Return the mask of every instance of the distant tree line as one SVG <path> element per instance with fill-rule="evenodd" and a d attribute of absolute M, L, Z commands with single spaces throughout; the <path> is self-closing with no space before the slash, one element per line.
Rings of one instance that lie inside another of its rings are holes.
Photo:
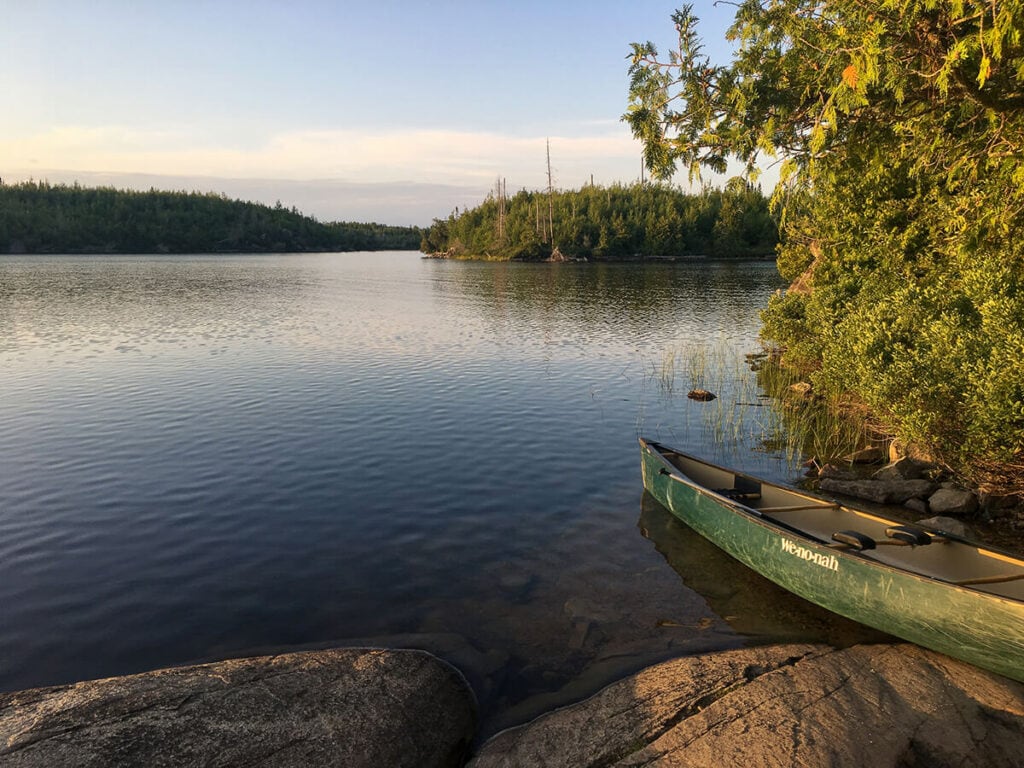
<path fill-rule="evenodd" d="M 724 257 L 759 257 L 773 254 L 778 238 L 778 226 L 760 189 L 736 177 L 722 189 L 707 187 L 695 195 L 664 184 L 644 184 L 584 187 L 578 190 L 546 192 L 522 191 L 506 198 L 501 182 L 482 204 L 435 221 L 423 234 L 420 250 L 449 257 L 531 261 L 548 259 L 555 250 L 567 258 L 602 261 L 695 256 Z"/>
<path fill-rule="evenodd" d="M 232 200 L 220 194 L 156 191 L 146 192 L 29 182 L 0 186 L 0 253 L 205 253 L 388 250 L 417 250 L 422 236 L 420 228 L 346 222 L 323 223 L 292 208 Z"/>

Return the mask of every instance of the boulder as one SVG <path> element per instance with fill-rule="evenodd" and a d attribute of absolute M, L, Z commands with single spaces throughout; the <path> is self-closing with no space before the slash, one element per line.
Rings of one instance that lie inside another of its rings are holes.
<path fill-rule="evenodd" d="M 787 766 L 1017 766 L 1024 751 L 1024 685 L 912 645 L 858 645 L 840 650 L 825 646 L 789 645 L 746 649 L 664 662 L 608 687 L 586 701 L 546 715 L 522 727 L 505 732 L 488 741 L 470 764 L 474 768 L 538 765 L 549 766 Z"/>
<path fill-rule="evenodd" d="M 460 766 L 476 725 L 476 701 L 458 670 L 422 651 L 336 649 L 234 660 L 0 695 L 0 763 L 7 768 L 218 765 L 223 766 Z"/>
<path fill-rule="evenodd" d="M 935 515 L 971 515 L 978 509 L 978 498 L 971 492 L 953 487 L 942 487 L 928 498 L 929 508 Z"/>
<path fill-rule="evenodd" d="M 880 480 L 900 480 L 919 479 L 924 476 L 924 472 L 928 465 L 908 457 L 903 457 L 888 464 L 875 472 L 872 476 L 873 479 Z"/>
<path fill-rule="evenodd" d="M 904 506 L 908 509 L 919 514 L 925 515 L 929 514 L 929 508 L 926 500 L 918 498 L 912 498 L 904 502 Z"/>
<path fill-rule="evenodd" d="M 935 516 L 916 521 L 917 525 L 938 531 L 948 533 L 970 539 L 976 538 L 976 532 L 963 522 L 950 517 L 940 516 Z"/>
<path fill-rule="evenodd" d="M 820 481 L 819 490 L 870 500 L 882 504 L 902 504 L 912 498 L 927 498 L 937 489 L 936 483 L 923 479 L 901 480 L 843 480 L 827 478 Z"/>

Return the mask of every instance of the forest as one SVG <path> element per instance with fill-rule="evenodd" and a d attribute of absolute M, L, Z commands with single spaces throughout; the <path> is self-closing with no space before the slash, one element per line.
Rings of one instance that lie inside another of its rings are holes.
<path fill-rule="evenodd" d="M 151 190 L 147 192 L 60 185 L 32 181 L 10 185 L 0 184 L 0 253 L 203 253 L 386 250 L 416 250 L 422 235 L 420 228 L 349 222 L 322 223 L 294 209 L 229 199 L 223 195 Z"/>
<path fill-rule="evenodd" d="M 425 253 L 455 258 L 531 261 L 547 260 L 555 253 L 572 260 L 604 261 L 697 256 L 735 258 L 772 256 L 778 237 L 777 224 L 770 213 L 767 199 L 758 188 L 739 178 L 730 180 L 725 189 L 707 187 L 692 195 L 667 184 L 649 183 L 603 187 L 591 185 L 572 191 L 520 191 L 509 197 L 500 181 L 482 204 L 474 208 L 454 212 L 446 219 L 437 219 L 424 231 L 420 248 Z"/>

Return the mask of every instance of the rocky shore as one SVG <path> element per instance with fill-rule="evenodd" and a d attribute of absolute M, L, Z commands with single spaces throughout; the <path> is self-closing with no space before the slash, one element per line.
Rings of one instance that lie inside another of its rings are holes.
<path fill-rule="evenodd" d="M 506 766 L 793 766 L 1017 766 L 1024 751 L 1024 685 L 908 644 L 859 645 L 840 650 L 828 646 L 799 644 L 743 649 L 670 660 L 615 683 L 583 702 L 551 712 L 523 726 L 503 732 L 484 744 L 468 764 L 475 768 Z M 0 765 L 15 768 L 77 766 L 463 766 L 476 724 L 476 701 L 464 678 L 451 666 L 423 652 L 364 649 L 337 649 L 236 660 L 0 695 Z"/>
<path fill-rule="evenodd" d="M 886 506 L 886 513 L 893 514 L 893 507 L 903 507 L 903 517 L 921 526 L 1015 550 L 1020 549 L 1024 526 L 1024 502 L 1018 497 L 987 494 L 957 485 L 942 469 L 926 460 L 892 452 L 887 463 L 885 454 L 879 448 L 868 448 L 847 457 L 843 462 L 827 463 L 820 467 L 812 463 L 808 472 L 808 486 L 822 495 L 844 497 Z"/>
<path fill-rule="evenodd" d="M 1016 766 L 1024 752 L 1024 686 L 914 645 L 861 645 L 839 651 L 827 646 L 785 645 L 677 659 L 650 668 L 610 686 L 585 702 L 554 712 L 489 740 L 471 763 L 472 768 L 508 766 L 786 766 Z"/>
<path fill-rule="evenodd" d="M 999 494 L 957 484 L 951 474 L 935 463 L 926 447 L 906 445 L 897 440 L 887 440 L 858 450 L 840 460 L 825 460 L 812 456 L 806 464 L 809 487 L 825 494 L 838 494 L 883 505 L 903 505 L 912 513 L 945 517 L 950 516 L 995 524 L 1011 536 L 1024 532 L 1024 497 L 1013 494 Z M 791 402 L 812 402 L 817 397 L 810 382 L 799 382 L 790 386 L 783 396 Z M 760 366 L 766 355 L 747 356 L 754 366 Z"/>
<path fill-rule="evenodd" d="M 92 768 L 180 766 L 390 766 L 462 766 L 476 726 L 476 700 L 460 672 L 425 652 L 364 649 L 336 649 L 234 660 L 0 695 L 0 766 L 7 768 Z"/>

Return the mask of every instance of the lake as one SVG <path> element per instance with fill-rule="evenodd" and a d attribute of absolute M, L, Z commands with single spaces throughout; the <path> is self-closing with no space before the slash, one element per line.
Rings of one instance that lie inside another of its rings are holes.
<path fill-rule="evenodd" d="M 474 263 L 424 260 L 413 252 L 308 255 L 0 257 L 0 689 L 11 690 L 264 652 L 342 645 L 421 646 L 462 668 L 480 698 L 485 732 L 522 721 L 552 706 L 581 698 L 624 674 L 667 657 L 782 639 L 848 641 L 862 631 L 778 590 L 698 538 L 642 493 L 636 437 L 642 434 L 785 482 L 800 477 L 796 458 L 771 451 L 774 418 L 742 356 L 757 351 L 758 311 L 782 284 L 772 263 L 693 263 L 628 265 Z M 718 391 L 713 404 L 685 398 L 693 384 Z"/>

